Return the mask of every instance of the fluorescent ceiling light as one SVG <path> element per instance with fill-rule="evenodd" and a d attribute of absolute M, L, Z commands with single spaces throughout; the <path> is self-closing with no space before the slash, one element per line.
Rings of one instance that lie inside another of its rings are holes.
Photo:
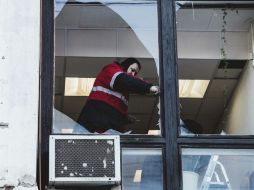
<path fill-rule="evenodd" d="M 68 134 L 73 132 L 73 129 L 68 129 L 70 128 L 66 129 L 68 128 L 63 128 L 62 130 L 61 128 L 61 133 Z"/>
<path fill-rule="evenodd" d="M 96 78 L 80 78 L 66 77 L 65 80 L 65 91 L 64 95 L 67 96 L 87 96 L 89 95 L 94 83 L 95 79 Z"/>
<path fill-rule="evenodd" d="M 148 133 L 148 135 L 160 135 L 161 134 L 160 130 L 149 130 Z"/>
<path fill-rule="evenodd" d="M 210 80 L 179 80 L 179 94 L 181 98 L 203 98 L 209 84 Z"/>
<path fill-rule="evenodd" d="M 142 170 L 136 170 L 133 181 L 134 183 L 138 183 L 141 182 Z"/>
<path fill-rule="evenodd" d="M 89 95 L 94 83 L 95 79 L 96 78 L 82 78 L 66 77 L 65 80 L 65 91 L 64 95 L 67 96 L 87 96 Z M 210 81 L 208 80 L 179 80 L 179 94 L 181 98 L 203 98 L 207 88 Z"/>

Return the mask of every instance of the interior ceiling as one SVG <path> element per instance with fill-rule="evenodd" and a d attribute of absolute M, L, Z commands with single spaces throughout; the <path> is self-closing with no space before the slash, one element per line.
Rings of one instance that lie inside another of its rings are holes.
<path fill-rule="evenodd" d="M 69 6 L 65 6 L 58 16 L 56 20 L 56 28 L 70 28 L 68 29 L 79 28 L 129 28 L 129 25 L 116 13 L 109 8 L 105 6 L 101 5 L 91 5 L 87 6 L 81 5 L 82 6 L 72 5 L 67 5 Z"/>
<path fill-rule="evenodd" d="M 109 8 L 105 6 L 99 5 L 80 6 L 74 5 L 68 5 L 63 8 L 56 20 L 56 28 L 96 28 L 129 28 L 129 25 L 116 13 Z M 199 31 L 199 30 L 216 31 L 221 31 L 221 24 L 223 13 L 222 9 L 195 9 L 195 6 L 194 9 L 179 9 L 176 14 L 177 18 L 177 29 L 190 31 L 194 30 Z M 248 31 L 250 22 L 254 21 L 253 9 L 236 9 L 230 10 L 229 8 L 227 18 L 227 31 Z M 250 1 L 247 3 L 254 3 Z M 203 1 L 198 3 L 204 3 Z M 221 2 L 215 2 L 218 3 L 223 3 Z"/>
<path fill-rule="evenodd" d="M 180 59 L 178 65 L 179 75 L 179 79 L 197 79 L 210 80 L 210 82 L 206 92 L 204 98 L 180 98 L 180 102 L 182 106 L 181 111 L 181 115 L 183 119 L 188 119 L 193 120 L 200 124 L 203 127 L 204 133 L 213 133 L 220 120 L 233 91 L 236 86 L 241 73 L 244 68 L 235 68 L 227 69 L 226 75 L 224 68 L 219 68 L 220 60 L 205 60 L 197 59 L 199 60 L 191 59 Z"/>
<path fill-rule="evenodd" d="M 224 111 L 226 105 L 233 91 L 236 86 L 241 72 L 244 68 L 232 69 L 228 69 L 226 77 L 223 69 L 218 68 L 220 60 L 202 59 L 180 59 L 178 62 L 179 79 L 209 79 L 210 83 L 204 98 L 200 99 L 190 98 L 180 98 L 182 106 L 181 114 L 184 119 L 189 119 L 194 120 L 203 126 L 206 133 L 213 133 Z M 110 62 L 114 58 L 96 57 L 98 58 L 80 57 L 56 57 L 55 107 L 75 120 L 78 116 L 80 111 L 86 100 L 84 97 L 63 97 L 64 81 L 64 77 L 68 76 L 75 77 L 95 77 L 96 75 L 104 65 Z M 124 28 L 129 27 L 119 16 L 109 9 L 102 6 L 94 6 L 93 9 L 82 6 L 75 6 L 66 6 L 56 19 L 56 28 L 102 28 L 106 27 L 113 28 Z M 199 9 L 195 10 L 186 9 L 182 9 L 177 12 L 177 31 L 221 31 L 221 26 L 222 10 Z M 147 133 L 148 129 L 157 129 L 156 124 L 158 123 L 157 106 L 158 98 L 151 96 L 147 96 L 131 95 L 130 102 L 129 113 L 137 117 L 140 121 L 131 127 L 135 133 Z M 228 13 L 228 29 L 234 31 L 247 31 L 254 15 L 252 10 L 239 10 L 238 15 L 233 11 Z M 151 80 L 158 84 L 158 78 L 153 60 L 148 58 L 141 60 L 144 66 L 141 75 L 143 77 Z M 225 96 L 225 89 L 228 91 Z M 89 66 L 85 64 L 83 63 L 89 63 Z"/>
<path fill-rule="evenodd" d="M 179 79 L 201 79 L 210 80 L 210 82 L 206 92 L 204 98 L 200 99 L 196 98 L 180 98 L 180 102 L 182 106 L 181 113 L 181 117 L 196 122 L 201 125 L 203 129 L 203 133 L 215 133 L 219 132 L 218 125 L 223 116 L 224 111 L 231 97 L 232 93 L 236 86 L 244 67 L 227 69 L 226 74 L 224 68 L 218 68 L 221 60 L 201 59 L 196 60 L 192 59 L 180 59 L 178 62 Z M 215 31 L 220 32 L 222 27 L 223 13 L 222 9 L 195 9 L 195 3 L 200 4 L 221 4 L 229 2 L 207 1 L 196 1 L 193 5 L 194 9 L 189 9 L 189 8 L 177 10 L 177 31 L 183 31 L 187 32 L 198 31 Z M 251 22 L 253 22 L 254 16 L 253 9 L 236 9 L 232 10 L 227 10 L 226 23 L 226 31 L 249 31 Z M 243 1 L 233 2 L 236 3 L 244 3 Z M 244 2 L 249 4 L 254 2 Z"/>
<path fill-rule="evenodd" d="M 221 31 L 222 23 L 223 12 L 222 9 L 180 9 L 177 13 L 177 27 L 178 31 Z M 227 14 L 228 14 L 226 18 L 227 23 L 226 26 L 227 31 L 248 31 L 250 26 L 250 23 L 254 21 L 254 17 L 253 10 L 249 9 L 240 9 L 236 10 L 232 10 L 228 9 Z"/>

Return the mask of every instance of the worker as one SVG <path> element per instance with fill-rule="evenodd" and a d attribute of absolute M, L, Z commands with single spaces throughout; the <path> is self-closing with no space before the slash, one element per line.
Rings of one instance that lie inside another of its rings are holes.
<path fill-rule="evenodd" d="M 120 63 L 116 61 L 108 65 L 106 65 L 98 75 L 95 81 L 87 101 L 85 105 L 82 110 L 78 119 L 78 123 L 85 127 L 88 130 L 93 133 L 95 132 L 102 133 L 110 129 L 115 130 L 119 132 L 125 132 L 124 126 L 136 120 L 128 116 L 128 101 L 130 93 L 145 94 L 152 93 L 156 95 L 159 94 L 159 87 L 154 85 L 147 81 L 146 81 L 139 77 L 137 75 L 141 69 L 141 64 L 137 59 L 133 58 L 128 58 Z"/>

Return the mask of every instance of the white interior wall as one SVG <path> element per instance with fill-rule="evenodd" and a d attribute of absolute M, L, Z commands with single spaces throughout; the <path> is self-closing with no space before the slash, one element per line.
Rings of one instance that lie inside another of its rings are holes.
<path fill-rule="evenodd" d="M 253 99 L 254 89 L 254 68 L 251 60 L 246 66 L 246 68 L 236 88 L 228 109 L 227 108 L 228 111 L 225 116 L 223 120 L 226 124 L 224 129 L 227 133 L 232 134 L 254 135 L 254 116 L 253 118 L 254 111 L 254 103 Z"/>
<path fill-rule="evenodd" d="M 189 31 L 186 32 L 182 31 L 177 33 L 177 37 L 178 57 L 181 59 L 221 59 L 221 54 L 220 50 L 222 47 L 221 32 L 215 32 L 205 31 L 201 32 Z M 227 59 L 248 59 L 249 54 L 248 53 L 248 32 L 242 32 L 226 32 L 226 37 L 228 42 L 224 48 L 227 55 Z"/>
<path fill-rule="evenodd" d="M 246 66 L 241 78 L 238 83 L 237 87 L 235 90 L 229 105 L 224 115 L 223 119 L 224 129 L 227 133 L 231 134 L 252 135 L 254 134 L 254 116 L 253 118 L 254 110 L 254 103 L 253 99 L 254 89 L 254 67 L 253 60 L 250 60 Z M 246 52 L 250 55 L 251 52 L 253 56 L 253 34 L 250 29 L 248 36 L 248 49 Z"/>
<path fill-rule="evenodd" d="M 37 145 L 38 115 L 39 76 L 39 58 L 40 36 L 40 0 L 0 0 L 0 63 L 0 123 L 5 122 L 9 126 L 0 127 L 0 188 L 4 186 L 13 186 L 19 188 L 24 188 L 28 187 L 36 189 L 36 167 Z"/>
<path fill-rule="evenodd" d="M 82 30 L 74 29 L 76 30 L 68 29 L 67 30 L 61 29 L 56 29 L 56 56 L 68 56 L 91 57 L 132 57 L 151 58 L 151 54 L 149 53 L 141 42 L 137 40 L 135 33 L 129 29 L 88 29 Z M 149 35 L 149 31 L 143 31 L 144 35 L 147 34 Z"/>
<path fill-rule="evenodd" d="M 137 39 L 134 32 L 129 29 L 106 29 L 98 29 L 100 30 L 93 29 L 83 30 L 75 29 L 77 30 L 67 29 L 56 29 L 56 56 L 74 56 L 105 57 L 127 57 L 131 56 L 136 57 L 151 58 L 151 55 L 140 41 L 132 39 Z M 189 32 L 178 32 L 177 36 L 178 56 L 181 59 L 221 59 L 220 47 L 222 46 L 220 32 Z M 248 32 L 227 32 L 226 37 L 230 43 L 225 46 L 228 59 L 248 59 L 249 56 L 248 51 Z M 143 35 L 149 36 L 151 31 L 142 30 Z"/>

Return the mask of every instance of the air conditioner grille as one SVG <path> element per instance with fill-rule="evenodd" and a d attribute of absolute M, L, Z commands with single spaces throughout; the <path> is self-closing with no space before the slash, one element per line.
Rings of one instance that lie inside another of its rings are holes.
<path fill-rule="evenodd" d="M 101 139 L 103 140 L 97 139 L 56 139 L 55 144 L 55 176 L 58 177 L 115 177 L 115 167 L 114 140 L 108 139 Z"/>

